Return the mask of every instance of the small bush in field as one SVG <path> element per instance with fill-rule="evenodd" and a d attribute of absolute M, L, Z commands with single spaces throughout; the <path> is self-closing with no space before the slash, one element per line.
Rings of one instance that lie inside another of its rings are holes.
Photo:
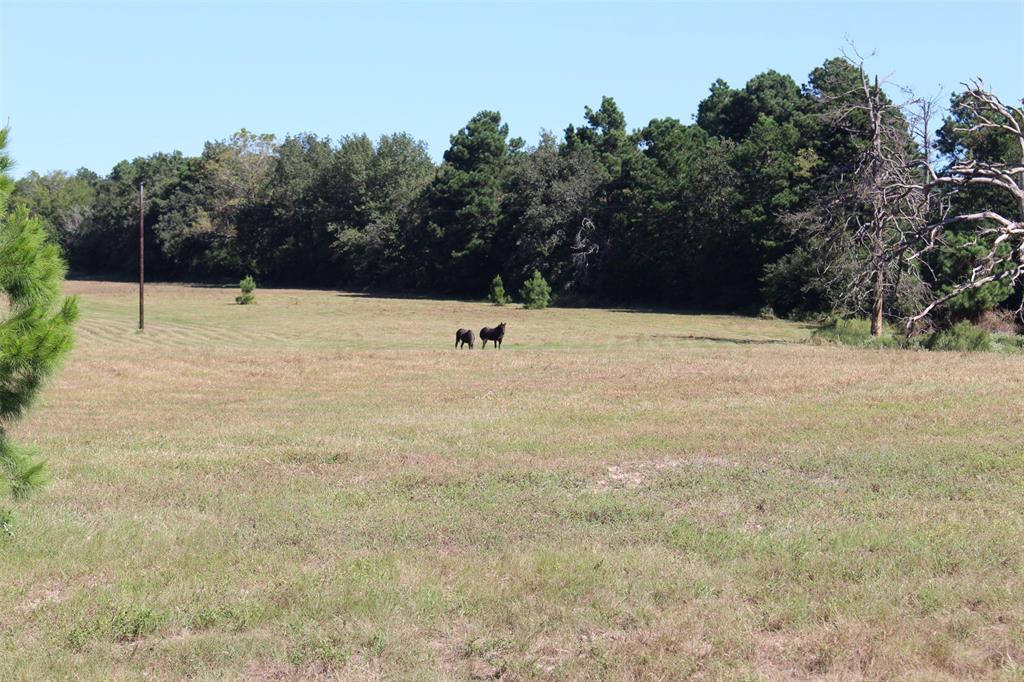
<path fill-rule="evenodd" d="M 991 338 L 995 350 L 1007 352 L 1018 352 L 1024 349 L 1024 336 L 1016 334 L 1004 333 L 992 333 Z"/>
<path fill-rule="evenodd" d="M 109 622 L 108 631 L 110 638 L 116 642 L 132 642 L 157 631 L 167 620 L 166 614 L 161 611 L 147 607 L 141 608 L 129 608 L 120 609 L 114 613 Z"/>
<path fill-rule="evenodd" d="M 535 270 L 531 279 L 525 281 L 520 291 L 520 295 L 522 299 L 524 307 L 528 309 L 544 309 L 550 304 L 551 294 L 551 288 L 538 270 Z"/>
<path fill-rule="evenodd" d="M 847 319 L 835 317 L 830 317 L 820 324 L 812 333 L 812 337 L 818 340 L 830 341 L 850 345 L 860 346 L 865 344 L 871 339 L 870 328 L 870 321 L 866 319 L 856 318 Z"/>
<path fill-rule="evenodd" d="M 973 326 L 970 322 L 962 321 L 950 328 L 936 332 L 926 341 L 926 347 L 931 350 L 958 351 L 989 351 L 993 349 L 992 339 L 989 333 L 983 329 Z"/>
<path fill-rule="evenodd" d="M 500 275 L 496 275 L 492 281 L 488 298 L 491 302 L 498 306 L 503 306 L 509 301 L 503 285 L 503 282 Z"/>
<path fill-rule="evenodd" d="M 873 348 L 905 348 L 914 346 L 914 342 L 899 336 L 895 335 L 890 325 L 885 324 L 879 337 L 871 337 L 871 320 L 860 318 L 849 318 L 829 317 L 818 325 L 812 333 L 812 338 L 816 341 L 824 341 L 838 343 L 845 345 Z"/>
<path fill-rule="evenodd" d="M 250 275 L 241 280 L 239 284 L 242 294 L 235 298 L 237 304 L 242 305 L 246 305 L 255 303 L 255 297 L 253 293 L 256 288 L 256 284 L 254 280 Z"/>

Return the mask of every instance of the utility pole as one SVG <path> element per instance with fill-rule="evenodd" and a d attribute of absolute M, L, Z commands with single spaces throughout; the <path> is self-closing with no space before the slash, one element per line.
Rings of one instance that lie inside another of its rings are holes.
<path fill-rule="evenodd" d="M 139 216 L 139 330 L 144 330 L 144 214 L 143 210 L 144 204 L 144 183 L 140 183 Z"/>

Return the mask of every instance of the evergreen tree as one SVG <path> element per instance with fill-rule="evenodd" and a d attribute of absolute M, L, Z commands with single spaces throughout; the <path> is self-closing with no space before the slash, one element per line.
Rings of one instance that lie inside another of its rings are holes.
<path fill-rule="evenodd" d="M 251 275 L 248 275 L 240 281 L 239 286 L 241 290 L 241 295 L 236 297 L 236 303 L 240 305 L 246 305 L 255 303 L 255 297 L 253 293 L 256 288 L 255 280 L 253 279 Z"/>
<path fill-rule="evenodd" d="M 530 277 L 535 269 L 544 268 L 554 288 L 565 291 L 577 284 L 574 250 L 583 222 L 591 217 L 596 195 L 602 184 L 602 170 L 589 150 L 562 151 L 558 142 L 551 134 L 544 133 L 538 145 L 517 156 L 512 163 L 506 188 L 503 209 L 507 225 L 494 247 L 504 258 L 502 270 L 516 282 Z"/>
<path fill-rule="evenodd" d="M 502 306 L 506 304 L 508 300 L 500 275 L 496 275 L 492 281 L 488 299 L 498 306 Z"/>
<path fill-rule="evenodd" d="M 27 411 L 47 377 L 52 374 L 71 348 L 73 341 L 72 326 L 77 317 L 77 301 L 73 298 L 62 298 L 60 291 L 65 269 L 58 246 L 49 240 L 43 223 L 30 215 L 25 207 L 13 207 L 10 201 L 14 183 L 7 173 L 11 163 L 5 151 L 7 128 L 0 131 L 0 288 L 7 297 L 9 304 L 8 316 L 0 324 L 0 496 L 21 497 L 44 480 L 43 463 L 37 461 L 33 450 L 12 442 L 6 433 L 10 425 Z M 0 509 L 0 526 L 7 527 L 7 516 Z"/>
<path fill-rule="evenodd" d="M 534 270 L 532 278 L 526 281 L 520 291 L 520 297 L 522 298 L 524 307 L 528 309 L 544 309 L 549 305 L 551 296 L 551 287 L 538 270 Z"/>
<path fill-rule="evenodd" d="M 451 292 L 479 292 L 486 286 L 488 273 L 498 269 L 494 266 L 501 255 L 495 253 L 493 245 L 499 238 L 499 231 L 503 221 L 502 206 L 502 190 L 512 156 L 522 144 L 518 139 L 508 140 L 508 126 L 502 122 L 500 112 L 482 110 L 451 138 L 451 146 L 444 154 L 444 163 L 436 177 L 427 188 L 425 198 L 429 207 L 424 220 L 423 243 L 417 250 L 424 255 L 419 278 L 422 285 Z"/>
<path fill-rule="evenodd" d="M 736 174 L 729 164 L 733 143 L 715 139 L 697 125 L 686 126 L 675 119 L 654 119 L 637 134 L 642 152 L 641 162 L 635 163 L 633 190 L 623 243 L 618 259 L 618 280 L 620 292 L 632 298 L 664 301 L 673 304 L 717 306 L 734 304 L 734 288 L 741 275 L 737 254 L 746 236 L 738 227 L 734 214 L 737 201 Z"/>
<path fill-rule="evenodd" d="M 590 153 L 600 169 L 601 183 L 595 194 L 591 214 L 591 221 L 595 228 L 590 238 L 595 243 L 603 245 L 602 253 L 589 268 L 594 271 L 586 273 L 584 278 L 599 292 L 619 296 L 625 287 L 623 283 L 629 276 L 623 274 L 623 263 L 631 249 L 644 247 L 629 242 L 628 229 L 629 208 L 635 187 L 634 166 L 642 161 L 636 144 L 627 131 L 625 117 L 613 98 L 605 96 L 596 112 L 589 106 L 585 107 L 585 124 L 578 127 L 571 125 L 565 129 L 565 143 L 562 148 L 563 154 Z"/>
<path fill-rule="evenodd" d="M 728 252 L 700 249 L 704 266 L 729 275 L 727 280 L 710 282 L 717 303 L 729 307 L 742 307 L 756 302 L 764 294 L 770 304 L 784 311 L 789 309 L 785 301 L 778 298 L 780 292 L 775 279 L 766 288 L 761 281 L 766 269 L 793 251 L 796 245 L 786 222 L 789 215 L 802 207 L 812 186 L 819 159 L 815 147 L 822 134 L 821 115 L 815 108 L 815 99 L 802 91 L 792 78 L 774 71 L 768 71 L 751 78 L 742 89 L 733 89 L 720 79 L 712 85 L 710 95 L 698 106 L 697 125 L 723 142 L 734 175 L 729 185 L 733 195 L 726 221 L 730 231 Z M 709 301 L 702 291 L 697 300 Z M 818 71 L 818 78 L 831 71 Z"/>

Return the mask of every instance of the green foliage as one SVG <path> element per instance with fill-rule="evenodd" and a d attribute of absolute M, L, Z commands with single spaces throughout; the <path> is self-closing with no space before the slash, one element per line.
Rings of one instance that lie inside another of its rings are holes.
<path fill-rule="evenodd" d="M 870 335 L 870 320 L 857 318 L 846 318 L 830 317 L 823 321 L 812 333 L 812 340 L 839 343 L 845 345 L 872 348 L 922 348 L 938 351 L 989 351 L 998 350 L 1014 352 L 1024 348 L 1024 337 L 1013 334 L 1002 334 L 994 335 L 966 321 L 962 321 L 949 328 L 937 331 L 928 336 L 908 339 L 897 333 L 889 325 L 885 326 L 882 336 L 876 339 Z"/>
<path fill-rule="evenodd" d="M 14 199 L 17 204 L 26 206 L 30 213 L 42 221 L 51 239 L 67 251 L 72 249 L 75 241 L 89 222 L 96 199 L 97 188 L 100 180 L 96 174 L 86 169 L 81 169 L 73 175 L 60 171 L 54 171 L 45 175 L 40 175 L 34 171 L 15 183 Z"/>
<path fill-rule="evenodd" d="M 551 288 L 538 270 L 534 270 L 533 276 L 525 282 L 520 290 L 520 296 L 523 302 L 524 307 L 528 309 L 544 309 L 549 305 L 551 298 Z"/>
<path fill-rule="evenodd" d="M 497 237 L 503 222 L 502 202 L 503 192 L 514 149 L 508 140 L 508 125 L 502 122 L 500 112 L 482 110 L 451 138 L 451 145 L 444 155 L 445 162 L 437 176 L 426 188 L 424 198 L 429 205 L 421 221 L 421 250 L 435 255 L 434 259 L 418 265 L 418 284 L 450 292 L 478 293 L 486 287 L 489 274 L 502 268 L 495 267 L 502 255 L 497 248 Z"/>
<path fill-rule="evenodd" d="M 1024 336 L 1013 333 L 999 332 L 1001 333 L 991 333 L 990 336 L 994 350 L 1006 352 L 1018 352 L 1024 350 Z"/>
<path fill-rule="evenodd" d="M 822 133 L 817 102 L 802 91 L 792 78 L 771 70 L 753 77 L 742 89 L 732 89 L 721 79 L 711 86 L 711 94 L 698 107 L 697 125 L 722 143 L 720 154 L 731 171 L 729 177 L 720 173 L 705 180 L 709 197 L 721 197 L 728 202 L 706 229 L 710 234 L 693 245 L 709 291 L 700 291 L 693 299 L 706 305 L 708 301 L 731 307 L 751 306 L 762 299 L 784 314 L 797 307 L 776 294 L 779 289 L 759 281 L 766 270 L 795 249 L 795 241 L 785 219 L 803 208 L 822 164 L 815 148 Z M 699 219 L 691 222 L 696 226 L 709 224 Z M 799 298 L 802 281 L 795 292 Z"/>
<path fill-rule="evenodd" d="M 518 283 L 542 269 L 559 300 L 625 301 L 752 311 L 766 304 L 780 315 L 863 314 L 871 294 L 859 279 L 869 248 L 852 236 L 822 232 L 823 223 L 843 224 L 865 210 L 851 173 L 869 143 L 870 120 L 854 106 L 863 95 L 858 67 L 845 58 L 833 58 L 812 71 L 802 86 L 791 76 L 768 70 L 737 87 L 715 80 L 690 126 L 671 117 L 656 118 L 630 133 L 626 115 L 611 96 L 602 97 L 598 108 L 584 107 L 583 121 L 565 127 L 564 141 L 545 131 L 535 147 L 509 137 L 509 126 L 497 111 L 480 111 L 452 135 L 441 166 L 434 166 L 424 144 L 401 132 L 373 140 L 363 133 L 334 140 L 305 132 L 281 139 L 243 129 L 227 139 L 207 143 L 200 157 L 164 152 L 120 162 L 104 179 L 84 169 L 74 173 L 30 174 L 16 184 L 15 201 L 39 215 L 77 272 L 135 276 L 139 183 L 145 183 L 146 271 L 155 278 L 220 280 L 252 273 L 265 283 L 402 290 L 479 296 L 497 271 Z M 942 294 L 964 278 L 992 244 L 975 244 L 953 226 L 943 246 L 919 266 L 898 261 L 901 277 L 889 276 L 885 314 L 891 318 L 915 309 L 928 292 Z M 959 133 L 973 122 L 970 111 L 956 106 L 938 134 L 940 151 L 957 158 L 1004 162 L 1013 159 L 1014 137 L 991 128 Z M 937 321 L 970 319 L 1022 292 L 1001 281 L 957 296 Z M 987 187 L 964 186 L 948 197 L 956 211 L 1017 210 L 1008 197 Z M 908 150 L 913 147 L 900 114 L 887 106 L 884 115 Z"/>
<path fill-rule="evenodd" d="M 92 619 L 84 619 L 77 622 L 71 627 L 64 639 L 65 646 L 72 651 L 80 652 L 86 649 L 90 643 L 99 640 L 105 640 L 117 643 L 127 643 L 134 642 L 148 635 L 154 634 L 170 620 L 169 614 L 164 611 L 147 606 L 125 605 L 111 610 Z"/>
<path fill-rule="evenodd" d="M 730 163 L 731 146 L 712 137 L 697 126 L 686 126 L 674 119 L 656 119 L 638 133 L 643 154 L 629 163 L 634 184 L 630 192 L 630 208 L 619 238 L 621 243 L 646 244 L 645 248 L 631 248 L 620 252 L 612 264 L 614 286 L 639 298 L 649 291 L 661 291 L 663 300 L 675 304 L 729 306 L 744 296 L 738 293 L 736 261 L 739 257 L 736 243 L 746 237 L 737 231 L 742 226 L 731 217 L 736 205 L 736 174 Z"/>
<path fill-rule="evenodd" d="M 577 245 L 588 256 L 575 263 L 574 284 L 577 293 L 604 293 L 609 290 L 622 290 L 632 286 L 631 248 L 624 248 L 616 254 L 615 246 L 618 242 L 639 244 L 630 240 L 630 207 L 634 202 L 633 193 L 638 182 L 631 176 L 634 165 L 642 163 L 641 152 L 636 140 L 627 131 L 625 116 L 612 97 L 604 96 L 597 111 L 587 105 L 584 115 L 586 123 L 580 127 L 568 126 L 565 131 L 564 153 L 591 156 L 596 166 L 598 183 L 589 202 L 587 220 L 591 228 L 582 243 Z M 570 234 L 579 230 L 578 226 L 570 224 Z M 573 258 L 579 258 L 578 249 Z"/>
<path fill-rule="evenodd" d="M 947 329 L 941 330 L 932 334 L 925 344 L 928 349 L 942 351 L 959 351 L 963 352 L 978 351 L 993 351 L 993 344 L 990 334 L 983 329 L 977 327 L 966 321 L 962 321 Z"/>
<path fill-rule="evenodd" d="M 794 246 L 793 250 L 766 266 L 764 271 L 762 291 L 766 301 L 779 313 L 785 316 L 814 316 L 817 311 L 833 309 L 842 295 L 842 279 L 821 276 L 818 243 L 807 243 Z"/>
<path fill-rule="evenodd" d="M 852 318 L 828 317 L 812 333 L 813 338 L 825 341 L 841 343 L 845 345 L 862 345 L 870 339 L 870 321 L 866 319 Z"/>
<path fill-rule="evenodd" d="M 246 305 L 255 303 L 255 297 L 253 293 L 256 288 L 256 284 L 251 275 L 247 275 L 239 284 L 242 294 L 235 298 L 237 304 L 242 305 Z"/>
<path fill-rule="evenodd" d="M 500 275 L 496 275 L 492 281 L 488 298 L 491 302 L 498 306 L 503 306 L 509 301 L 505 291 Z"/>
<path fill-rule="evenodd" d="M 149 607 L 126 607 L 116 610 L 110 617 L 109 622 L 101 624 L 106 626 L 106 633 L 113 642 L 132 642 L 157 631 L 168 619 L 168 615 L 160 610 Z"/>
<path fill-rule="evenodd" d="M 322 632 L 301 631 L 297 628 L 293 637 L 295 642 L 288 647 L 287 656 L 289 662 L 295 666 L 305 666 L 316 665 L 329 670 L 343 665 L 348 661 L 352 654 L 350 647 L 344 640 L 336 637 L 329 636 Z"/>
<path fill-rule="evenodd" d="M 328 228 L 336 236 L 332 250 L 339 262 L 341 276 L 348 283 L 359 285 L 394 286 L 405 284 L 407 268 L 404 242 L 416 221 L 416 202 L 434 174 L 434 167 L 425 144 L 404 133 L 382 136 L 375 144 L 365 135 L 345 137 L 341 140 L 327 183 L 331 187 L 332 215 Z"/>
<path fill-rule="evenodd" d="M 903 338 L 896 335 L 890 325 L 885 324 L 882 335 L 877 338 L 871 336 L 871 325 L 870 320 L 861 318 L 844 318 L 832 316 L 823 320 L 812 333 L 812 339 L 819 342 L 829 342 L 852 346 L 880 348 L 908 347 L 908 342 Z"/>
<path fill-rule="evenodd" d="M 496 235 L 495 249 L 506 258 L 502 270 L 518 281 L 528 278 L 535 269 L 544 267 L 553 286 L 561 290 L 585 285 L 587 264 L 574 259 L 577 235 L 585 220 L 589 218 L 598 192 L 601 188 L 603 172 L 594 155 L 587 150 L 570 150 L 560 146 L 553 136 L 544 133 L 537 147 L 515 156 L 508 174 L 503 210 L 507 227 Z"/>
<path fill-rule="evenodd" d="M 7 173 L 11 163 L 6 153 L 7 128 L 0 132 L 0 289 L 8 298 L 8 314 L 0 324 L 0 496 L 22 497 L 45 481 L 44 468 L 33 450 L 13 443 L 6 434 L 10 426 L 28 410 L 47 378 L 54 372 L 70 350 L 73 342 L 73 326 L 78 314 L 75 298 L 62 298 L 60 290 L 66 268 L 57 245 L 49 238 L 42 222 L 31 215 L 24 206 L 12 206 L 11 198 L 13 183 Z"/>
<path fill-rule="evenodd" d="M 943 244 L 936 255 L 934 268 L 940 282 L 950 282 L 939 287 L 939 293 L 944 294 L 952 287 L 952 283 L 965 281 L 970 275 L 971 269 L 989 253 L 990 245 L 979 243 L 968 234 L 951 231 L 945 235 Z M 953 319 L 976 319 L 985 311 L 994 309 L 1007 300 L 1014 292 L 1014 286 L 1005 280 L 986 284 L 976 289 L 969 290 L 949 300 L 946 307 Z M 1009 244 L 1003 243 L 997 248 L 997 252 L 1005 256 L 1010 250 Z"/>

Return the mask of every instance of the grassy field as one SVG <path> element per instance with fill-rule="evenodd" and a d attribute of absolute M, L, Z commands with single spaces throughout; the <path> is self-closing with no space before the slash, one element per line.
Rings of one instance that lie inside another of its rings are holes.
<path fill-rule="evenodd" d="M 808 344 L 801 325 L 745 318 L 584 309 L 530 311 L 451 301 L 374 298 L 320 291 L 258 290 L 256 306 L 234 306 L 234 289 L 147 286 L 147 330 L 135 332 L 136 290 L 125 284 L 71 282 L 83 308 L 77 348 L 67 366 L 14 436 L 45 451 L 55 482 L 16 508 L 16 537 L 0 541 L 0 680 L 59 678 L 399 679 L 683 679 L 1021 679 L 1024 675 L 1024 444 L 1021 355 L 860 350 Z M 454 351 L 454 330 L 505 321 L 509 327 L 502 351 Z"/>

